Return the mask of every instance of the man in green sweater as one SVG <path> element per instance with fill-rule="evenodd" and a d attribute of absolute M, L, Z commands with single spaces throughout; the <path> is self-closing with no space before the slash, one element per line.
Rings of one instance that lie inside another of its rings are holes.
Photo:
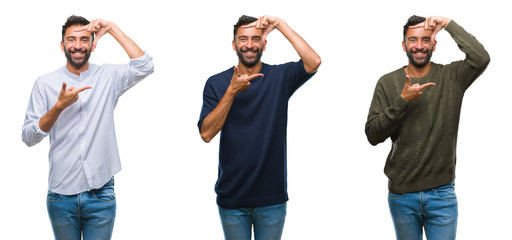
<path fill-rule="evenodd" d="M 389 180 L 389 206 L 395 228 L 397 239 L 422 239 L 424 227 L 427 239 L 455 239 L 456 233 L 458 210 L 454 186 L 456 159 L 456 144 L 461 105 L 464 92 L 486 68 L 490 61 L 490 57 L 482 45 L 453 20 L 445 17 L 425 17 L 411 16 L 404 27 L 404 39 L 402 45 L 409 60 L 408 65 L 381 77 L 376 86 L 365 129 L 368 140 L 374 146 L 390 137 L 392 141 L 392 146 L 386 162 L 384 171 Z M 466 55 L 466 59 L 445 65 L 429 62 L 437 43 L 434 36 L 443 28 L 447 31 Z"/>

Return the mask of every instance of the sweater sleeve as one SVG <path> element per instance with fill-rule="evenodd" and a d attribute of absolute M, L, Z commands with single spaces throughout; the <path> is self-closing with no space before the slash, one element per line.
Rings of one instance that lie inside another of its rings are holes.
<path fill-rule="evenodd" d="M 384 90 L 383 81 L 379 81 L 375 89 L 374 95 L 371 104 L 365 128 L 365 132 L 368 140 L 373 146 L 385 141 L 389 137 L 393 135 L 406 113 L 409 102 L 399 95 L 389 102 L 386 97 L 386 91 Z"/>
<path fill-rule="evenodd" d="M 445 29 L 449 33 L 456 43 L 461 51 L 466 54 L 466 58 L 462 61 L 455 62 L 451 64 L 454 69 L 455 78 L 458 82 L 460 89 L 464 91 L 484 72 L 490 61 L 490 57 L 488 53 L 484 48 L 482 44 L 478 42 L 474 36 L 465 31 L 462 27 L 452 20 Z"/>

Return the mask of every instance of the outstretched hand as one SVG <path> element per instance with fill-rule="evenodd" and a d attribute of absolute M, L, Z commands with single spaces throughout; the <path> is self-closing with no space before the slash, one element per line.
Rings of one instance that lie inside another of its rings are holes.
<path fill-rule="evenodd" d="M 431 82 L 420 85 L 417 83 L 411 85 L 409 75 L 406 75 L 406 81 L 404 87 L 402 91 L 401 97 L 406 100 L 410 102 L 411 102 L 421 97 L 423 89 L 431 86 L 435 86 L 436 84 Z"/>
<path fill-rule="evenodd" d="M 254 27 L 258 29 L 262 29 L 263 31 L 262 39 L 263 41 L 264 42 L 269 33 L 275 29 L 279 24 L 281 20 L 280 18 L 265 15 L 258 18 L 258 20 L 254 22 L 244 26 L 241 27 L 243 28 L 247 28 Z"/>
<path fill-rule="evenodd" d="M 249 75 L 245 74 L 241 75 L 239 75 L 239 70 L 237 66 L 235 66 L 234 69 L 234 73 L 231 80 L 230 85 L 235 92 L 237 94 L 249 88 L 251 84 L 251 80 L 257 77 L 263 76 L 264 75 L 260 73 Z"/>
<path fill-rule="evenodd" d="M 73 87 L 67 89 L 67 85 L 64 81 L 59 95 L 57 104 L 59 108 L 63 110 L 78 100 L 79 95 L 77 94 L 87 89 L 93 88 L 89 86 L 88 86 L 77 89 Z"/>
<path fill-rule="evenodd" d="M 408 27 L 411 28 L 422 28 L 422 27 L 426 30 L 432 30 L 431 41 L 435 41 L 435 36 L 436 38 L 437 33 L 447 26 L 451 20 L 451 19 L 444 17 L 439 17 L 431 16 L 433 17 L 429 17 L 423 22 L 413 26 Z"/>
<path fill-rule="evenodd" d="M 91 33 L 95 33 L 93 44 L 93 48 L 96 48 L 97 43 L 100 38 L 108 32 L 109 32 L 112 27 L 113 23 L 110 22 L 102 19 L 97 19 L 90 21 L 90 23 L 89 24 L 77 29 L 74 30 L 77 32 L 83 31 L 85 30 Z"/>

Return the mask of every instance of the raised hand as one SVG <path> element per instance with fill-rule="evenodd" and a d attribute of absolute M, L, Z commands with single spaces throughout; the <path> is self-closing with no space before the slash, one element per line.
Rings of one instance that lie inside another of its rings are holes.
<path fill-rule="evenodd" d="M 64 81 L 60 92 L 56 106 L 60 109 L 63 110 L 78 100 L 79 95 L 78 94 L 84 90 L 92 88 L 93 87 L 88 86 L 77 89 L 73 87 L 66 89 L 67 85 Z"/>
<path fill-rule="evenodd" d="M 401 95 L 402 98 L 410 102 L 411 102 L 421 97 L 423 89 L 428 87 L 431 86 L 435 86 L 436 84 L 431 82 L 420 85 L 417 83 L 411 85 L 409 75 L 406 75 L 406 81 L 403 89 Z"/>
<path fill-rule="evenodd" d="M 237 66 L 235 66 L 234 69 L 234 73 L 231 80 L 230 85 L 230 87 L 234 90 L 235 94 L 237 94 L 249 88 L 251 83 L 250 80 L 251 80 L 257 77 L 263 76 L 263 74 L 259 73 L 250 75 L 250 76 L 246 74 L 240 75 L 239 74 L 239 70 Z"/>
<path fill-rule="evenodd" d="M 280 22 L 280 18 L 265 15 L 258 18 L 258 20 L 254 22 L 244 26 L 241 27 L 244 28 L 254 27 L 258 29 L 262 29 L 263 31 L 262 39 L 264 43 L 266 41 L 265 40 L 269 33 L 274 30 L 278 26 Z"/>
<path fill-rule="evenodd" d="M 83 31 L 85 30 L 92 33 L 96 33 L 95 34 L 93 45 L 93 48 L 96 48 L 96 45 L 99 39 L 108 32 L 109 32 L 112 27 L 113 23 L 110 22 L 102 19 L 97 19 L 90 21 L 90 23 L 89 24 L 77 29 L 74 30 L 77 32 Z"/>
<path fill-rule="evenodd" d="M 419 28 L 423 27 L 426 30 L 432 30 L 431 41 L 434 42 L 436 37 L 437 33 L 447 26 L 451 20 L 451 19 L 444 17 L 439 17 L 431 16 L 433 17 L 429 17 L 423 22 L 413 26 L 408 27 L 411 28 Z"/>

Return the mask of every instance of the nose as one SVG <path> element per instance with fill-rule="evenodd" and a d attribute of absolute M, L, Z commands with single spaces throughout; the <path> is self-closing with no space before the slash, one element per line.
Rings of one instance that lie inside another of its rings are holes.
<path fill-rule="evenodd" d="M 246 46 L 247 44 L 247 48 L 252 48 L 254 44 L 252 40 L 253 39 L 250 39 L 248 40 Z"/>
<path fill-rule="evenodd" d="M 74 49 L 78 49 L 82 46 L 81 45 L 80 41 L 75 41 L 72 45 L 72 47 L 76 48 Z"/>

